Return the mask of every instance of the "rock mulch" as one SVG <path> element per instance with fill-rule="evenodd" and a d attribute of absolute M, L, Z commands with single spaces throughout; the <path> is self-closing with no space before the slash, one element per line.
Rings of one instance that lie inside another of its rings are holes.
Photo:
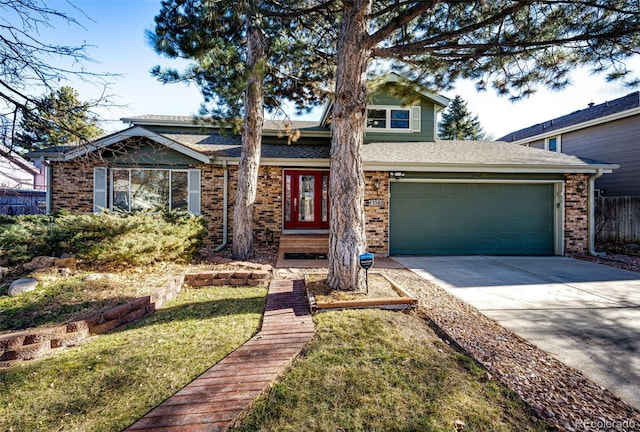
<path fill-rule="evenodd" d="M 420 311 L 457 345 L 484 366 L 492 375 L 519 395 L 538 415 L 560 431 L 640 431 L 640 412 L 627 405 L 609 391 L 598 386 L 576 370 L 565 365 L 550 355 L 503 327 L 474 308 L 451 295 L 436 285 L 407 270 L 386 270 L 387 274 L 420 299 Z"/>

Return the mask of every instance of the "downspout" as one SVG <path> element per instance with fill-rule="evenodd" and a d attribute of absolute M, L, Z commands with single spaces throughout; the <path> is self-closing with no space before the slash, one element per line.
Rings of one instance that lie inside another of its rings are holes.
<path fill-rule="evenodd" d="M 227 245 L 228 239 L 228 220 L 227 216 L 228 198 L 228 171 L 227 160 L 223 160 L 223 210 L 223 238 L 222 242 L 219 246 L 214 249 L 215 253 L 221 250 Z"/>
<path fill-rule="evenodd" d="M 603 175 L 603 169 L 597 169 L 597 173 L 589 177 L 589 194 L 588 198 L 589 202 L 588 229 L 588 233 L 589 237 L 588 242 L 588 251 L 590 255 L 599 257 L 606 255 L 604 252 L 599 252 L 595 251 L 595 200 L 594 195 L 595 181 Z"/>
<path fill-rule="evenodd" d="M 45 190 L 46 194 L 45 196 L 46 208 L 46 215 L 50 215 L 52 211 L 52 187 L 53 179 L 52 168 L 51 164 L 42 160 L 45 167 L 46 177 L 46 186 Z"/>

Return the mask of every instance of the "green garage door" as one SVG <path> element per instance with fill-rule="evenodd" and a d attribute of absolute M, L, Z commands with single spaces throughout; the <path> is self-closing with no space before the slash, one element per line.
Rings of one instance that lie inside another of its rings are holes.
<path fill-rule="evenodd" d="M 493 184 L 437 183 L 402 183 L 391 183 L 390 224 L 390 254 L 447 254 L 451 255 L 470 254 L 505 255 L 554 255 L 554 184 L 513 184 L 497 183 Z"/>

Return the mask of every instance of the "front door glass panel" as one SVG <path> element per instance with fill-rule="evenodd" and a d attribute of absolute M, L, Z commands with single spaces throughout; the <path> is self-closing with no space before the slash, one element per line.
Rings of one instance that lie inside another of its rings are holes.
<path fill-rule="evenodd" d="M 315 219 L 315 176 L 311 175 L 300 175 L 298 179 L 299 189 L 299 201 L 298 222 L 313 222 Z"/>
<path fill-rule="evenodd" d="M 323 225 L 328 223 L 328 211 L 329 213 L 328 207 L 329 203 L 328 202 L 328 174 L 322 174 L 322 205 L 321 218 Z"/>
<path fill-rule="evenodd" d="M 291 223 L 292 219 L 293 204 L 292 203 L 293 196 L 292 187 L 292 174 L 285 174 L 285 203 L 284 214 L 285 226 L 290 223 Z"/>
<path fill-rule="evenodd" d="M 284 206 L 283 210 L 284 228 L 289 229 L 328 229 L 329 211 L 329 204 L 328 189 L 329 175 L 327 171 L 287 170 L 284 174 Z"/>

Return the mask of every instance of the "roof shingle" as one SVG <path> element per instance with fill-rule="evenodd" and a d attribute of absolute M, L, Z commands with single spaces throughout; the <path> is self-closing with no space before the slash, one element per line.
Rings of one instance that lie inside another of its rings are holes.
<path fill-rule="evenodd" d="M 517 141 L 558 130 L 588 122 L 594 120 L 640 107 L 640 92 L 636 91 L 623 97 L 596 105 L 556 118 L 522 129 L 509 133 L 497 140 L 504 141 L 510 142 Z"/>

